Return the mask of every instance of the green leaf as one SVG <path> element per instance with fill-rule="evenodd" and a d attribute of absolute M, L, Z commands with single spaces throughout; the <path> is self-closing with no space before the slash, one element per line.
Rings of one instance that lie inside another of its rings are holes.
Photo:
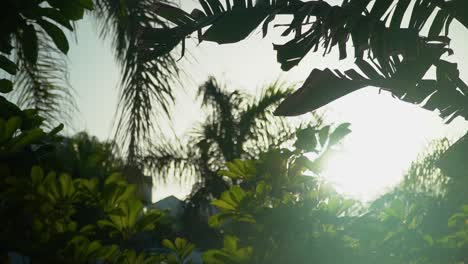
<path fill-rule="evenodd" d="M 350 123 L 341 123 L 330 135 L 330 139 L 329 141 L 331 146 L 336 144 L 341 141 L 344 137 L 350 133 L 351 133 L 351 130 L 349 129 L 350 125 Z"/>
<path fill-rule="evenodd" d="M 40 15 L 48 18 L 65 27 L 71 31 L 73 31 L 73 28 L 70 22 L 67 18 L 65 18 L 61 12 L 54 8 L 41 8 L 38 12 Z"/>
<path fill-rule="evenodd" d="M 178 250 L 182 249 L 187 245 L 187 241 L 185 239 L 178 237 L 175 239 L 175 243 L 174 243 L 176 247 Z"/>
<path fill-rule="evenodd" d="M 0 54 L 0 68 L 1 68 L 7 72 L 12 75 L 15 75 L 17 71 L 17 65 L 5 56 Z"/>
<path fill-rule="evenodd" d="M 83 226 L 80 230 L 79 232 L 87 235 L 93 234 L 95 233 L 95 229 L 96 229 L 94 225 L 89 224 L 84 226 Z"/>
<path fill-rule="evenodd" d="M 54 136 L 58 134 L 59 132 L 63 130 L 64 126 L 65 125 L 61 124 L 60 125 L 56 127 L 50 132 L 49 131 L 49 136 Z"/>
<path fill-rule="evenodd" d="M 55 200 L 57 198 L 59 198 L 59 191 L 57 187 L 56 177 L 56 173 L 54 172 L 49 172 L 46 177 L 44 181 L 47 186 L 47 190 L 49 198 L 50 198 L 53 200 Z"/>
<path fill-rule="evenodd" d="M 12 138 L 14 133 L 20 128 L 22 121 L 23 120 L 19 117 L 16 116 L 9 118 L 7 122 L 6 123 L 5 128 L 2 135 L 1 136 L 0 141 L 4 142 L 2 141 L 8 140 Z"/>
<path fill-rule="evenodd" d="M 208 221 L 208 225 L 213 228 L 218 228 L 221 224 L 221 222 L 219 218 L 219 215 L 214 215 L 210 217 L 209 217 Z"/>
<path fill-rule="evenodd" d="M 165 239 L 162 241 L 162 245 L 167 248 L 175 251 L 176 249 L 176 248 L 172 241 L 168 240 L 169 239 Z"/>
<path fill-rule="evenodd" d="M 78 0 L 70 0 L 66 1 L 60 0 L 48 0 L 49 4 L 53 7 L 60 9 L 60 11 L 63 15 L 65 17 L 68 19 L 75 21 L 79 20 L 83 18 L 84 14 L 83 4 L 86 4 L 86 2 L 82 3 Z"/>
<path fill-rule="evenodd" d="M 122 176 L 120 173 L 114 173 L 112 174 L 108 177 L 106 179 L 104 183 L 106 185 L 108 185 L 114 183 L 121 183 L 123 181 Z"/>
<path fill-rule="evenodd" d="M 24 30 L 23 33 L 21 40 L 21 47 L 22 45 L 24 55 L 27 61 L 32 64 L 36 64 L 38 57 L 38 40 L 36 31 L 33 25 L 27 25 Z"/>
<path fill-rule="evenodd" d="M 203 36 L 203 40 L 212 41 L 222 44 L 229 43 L 234 43 L 244 39 L 253 31 L 257 28 L 262 21 L 266 18 L 267 14 L 266 9 L 262 8 L 238 8 L 240 9 L 233 10 L 225 14 L 221 15 L 219 19 L 207 30 Z"/>
<path fill-rule="evenodd" d="M 225 201 L 221 200 L 213 200 L 211 204 L 221 209 L 228 210 L 236 210 L 236 208 L 232 205 Z"/>
<path fill-rule="evenodd" d="M 163 1 L 157 3 L 157 8 L 158 16 L 159 16 L 177 25 L 193 25 L 195 22 L 194 18 L 189 14 L 182 10 L 176 7 L 169 4 L 165 4 Z"/>
<path fill-rule="evenodd" d="M 67 174 L 61 174 L 59 178 L 60 186 L 61 187 L 60 189 L 63 197 L 67 197 L 71 195 L 74 191 L 72 180 L 71 176 Z"/>
<path fill-rule="evenodd" d="M 224 241 L 224 248 L 229 251 L 235 252 L 237 249 L 237 245 L 238 239 L 236 237 L 232 236 L 225 236 Z"/>
<path fill-rule="evenodd" d="M 108 227 L 118 229 L 118 226 L 112 222 L 108 220 L 99 220 L 97 223 L 100 228 L 104 228 Z"/>
<path fill-rule="evenodd" d="M 99 253 L 99 254 L 98 258 L 103 259 L 108 259 L 112 256 L 116 254 L 118 250 L 118 246 L 116 245 L 112 245 L 110 246 L 102 247 Z"/>
<path fill-rule="evenodd" d="M 328 138 L 329 134 L 330 126 L 326 126 L 320 129 L 318 136 L 319 136 L 319 141 L 322 148 L 325 144 Z"/>
<path fill-rule="evenodd" d="M 65 54 L 67 54 L 69 49 L 69 44 L 67 39 L 64 33 L 60 28 L 53 24 L 45 20 L 38 20 L 37 22 L 47 33 L 50 36 L 57 47 L 57 48 Z"/>
<path fill-rule="evenodd" d="M 22 137 L 17 140 L 13 145 L 11 148 L 12 152 L 18 151 L 26 146 L 35 142 L 39 140 L 45 136 L 45 133 L 39 128 L 35 128 L 37 129 L 30 130 L 22 134 Z"/>
<path fill-rule="evenodd" d="M 41 167 L 37 166 L 34 166 L 31 170 L 31 178 L 33 186 L 36 186 L 41 183 L 44 177 L 44 173 Z"/>
<path fill-rule="evenodd" d="M 280 116 L 294 116 L 299 115 L 316 110 L 343 96 L 362 88 L 366 87 L 368 84 L 358 79 L 350 79 L 336 76 L 336 74 L 329 69 L 322 70 L 314 69 L 307 78 L 300 89 L 299 89 L 285 99 L 277 108 L 274 114 Z"/>
<path fill-rule="evenodd" d="M 307 152 L 311 152 L 316 150 L 317 142 L 316 136 L 316 132 L 317 132 L 314 127 L 309 127 L 299 131 L 296 133 L 297 139 L 294 146 L 299 149 Z"/>
<path fill-rule="evenodd" d="M 445 23 L 447 20 L 449 16 L 447 12 L 443 10 L 440 10 L 437 14 L 432 23 L 428 34 L 428 37 L 435 37 L 439 36 L 443 28 Z"/>
<path fill-rule="evenodd" d="M 13 84 L 10 80 L 4 79 L 0 79 L 0 93 L 8 93 L 12 91 L 13 89 Z"/>
<path fill-rule="evenodd" d="M 218 173 L 221 176 L 226 176 L 233 179 L 239 178 L 239 175 L 228 170 L 219 170 Z"/>
<path fill-rule="evenodd" d="M 246 192 L 240 187 L 236 185 L 232 187 L 231 188 L 228 192 L 228 196 L 230 197 L 232 202 L 234 202 L 234 204 L 238 204 L 243 200 L 246 195 Z"/>
<path fill-rule="evenodd" d="M 424 235 L 423 238 L 428 244 L 430 246 L 432 246 L 434 243 L 433 238 L 429 235 Z"/>
<path fill-rule="evenodd" d="M 88 256 L 93 256 L 94 253 L 98 251 L 101 247 L 101 245 L 98 241 L 94 241 L 92 242 L 88 245 L 87 252 L 86 252 Z"/>
<path fill-rule="evenodd" d="M 92 10 L 94 9 L 94 5 L 92 0 L 78 0 L 81 6 L 83 6 L 85 9 Z"/>

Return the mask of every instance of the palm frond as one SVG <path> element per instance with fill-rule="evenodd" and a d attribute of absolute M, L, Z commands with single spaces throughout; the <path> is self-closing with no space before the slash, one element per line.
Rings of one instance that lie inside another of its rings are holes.
<path fill-rule="evenodd" d="M 278 105 L 283 100 L 293 92 L 293 86 L 287 86 L 279 81 L 276 81 L 266 88 L 263 93 L 257 101 L 250 104 L 241 114 L 238 126 L 239 130 L 238 142 L 243 142 L 253 135 L 259 136 L 263 133 L 265 137 L 269 137 L 272 135 L 268 131 L 272 124 L 280 124 L 281 118 L 275 118 L 272 113 L 272 108 Z M 279 130 L 286 129 L 287 125 L 285 124 L 281 124 Z"/>
<path fill-rule="evenodd" d="M 207 119 L 208 122 L 204 124 L 202 135 L 212 135 L 211 139 L 216 142 L 227 160 L 231 160 L 231 156 L 234 152 L 234 144 L 233 140 L 235 136 L 234 132 L 236 128 L 235 115 L 239 106 L 235 104 L 239 99 L 240 93 L 236 92 L 230 93 L 230 94 L 223 90 L 222 86 L 218 84 L 216 80 L 211 76 L 204 84 L 199 87 L 198 93 L 198 97 L 202 97 L 202 107 L 210 109 L 209 115 Z"/>
<path fill-rule="evenodd" d="M 234 132 L 226 133 L 226 128 L 222 127 L 222 123 L 216 119 L 209 116 L 204 122 L 197 125 L 190 135 L 191 147 L 197 149 L 199 153 L 202 174 L 206 171 L 217 171 L 226 160 L 231 160 L 233 156 L 236 156 L 234 146 L 233 148 L 234 138 L 228 136 L 234 135 Z"/>
<path fill-rule="evenodd" d="M 237 104 L 243 102 L 248 96 L 244 94 L 239 91 L 235 91 L 231 93 L 227 92 L 223 86 L 215 78 L 211 76 L 198 88 L 197 97 L 201 98 L 202 102 L 201 106 L 207 110 L 209 110 L 210 114 L 217 118 L 221 118 L 228 119 L 232 118 L 234 112 L 242 106 Z"/>
<path fill-rule="evenodd" d="M 183 180 L 193 179 L 197 180 L 200 178 L 199 173 L 196 169 L 196 165 L 198 154 L 193 149 L 189 149 L 178 142 L 172 142 L 164 141 L 159 143 L 156 145 L 154 144 L 149 147 L 146 155 L 142 159 L 142 161 L 158 180 L 166 181 L 170 177 L 174 177 Z"/>
<path fill-rule="evenodd" d="M 47 34 L 41 30 L 38 30 L 38 51 L 37 62 L 34 64 L 29 63 L 24 54 L 21 48 L 17 56 L 20 67 L 19 73 L 15 76 L 14 83 L 15 88 L 13 95 L 17 100 L 19 105 L 24 108 L 36 109 L 42 117 L 45 118 L 45 125 L 50 128 L 55 126 L 59 123 L 64 123 L 71 127 L 71 114 L 77 110 L 73 94 L 73 90 L 68 79 L 68 69 L 66 56 L 54 46 L 53 42 Z"/>
<path fill-rule="evenodd" d="M 96 0 L 96 19 L 101 23 L 101 35 L 112 39 L 117 60 L 120 62 L 122 74 L 120 99 L 118 109 L 116 128 L 116 137 L 120 144 L 126 147 L 128 160 L 131 161 L 142 154 L 143 143 L 147 142 L 157 126 L 156 119 L 164 116 L 168 117 L 170 113 L 169 108 L 174 101 L 173 86 L 179 75 L 179 69 L 174 58 L 169 54 L 162 56 L 153 56 L 152 47 L 141 38 L 147 30 L 167 26 L 156 16 L 156 10 L 161 1 L 157 0 L 150 0 L 134 1 Z"/>

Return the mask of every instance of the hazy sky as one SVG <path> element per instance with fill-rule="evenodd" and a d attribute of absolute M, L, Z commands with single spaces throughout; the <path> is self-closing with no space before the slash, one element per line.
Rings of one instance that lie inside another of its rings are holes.
<path fill-rule="evenodd" d="M 449 125 L 444 125 L 441 119 L 436 114 L 397 100 L 385 93 L 380 94 L 377 88 L 368 87 L 342 98 L 324 107 L 328 122 L 351 122 L 353 133 L 345 139 L 343 155 L 335 158 L 326 174 L 327 178 L 333 181 L 344 192 L 363 199 L 370 199 L 386 187 L 398 182 L 410 163 L 425 147 L 432 140 L 445 137 L 455 139 L 464 134 L 468 127 L 466 121 L 458 119 Z M 220 46 L 214 43 L 205 42 L 200 45 L 189 42 L 188 49 L 194 59 L 182 62 L 188 75 L 184 80 L 184 88 L 178 88 L 176 106 L 174 110 L 174 126 L 180 135 L 184 133 L 195 121 L 201 118 L 200 109 L 194 101 L 194 93 L 199 85 L 211 74 L 226 84 L 229 89 L 244 89 L 256 94 L 261 87 L 280 77 L 284 81 L 300 84 L 313 68 L 324 68 L 329 67 L 345 70 L 353 67 L 352 58 L 340 62 L 335 52 L 324 58 L 318 53 L 311 53 L 301 62 L 300 66 L 286 73 L 281 71 L 272 47 L 272 41 L 279 42 L 277 30 L 264 40 L 261 36 L 261 30 L 257 30 L 247 40 L 240 43 Z M 78 96 L 79 117 L 75 121 L 77 131 L 84 130 L 103 139 L 112 137 L 111 129 L 118 96 L 119 72 L 113 57 L 109 43 L 99 39 L 93 22 L 88 18 L 78 24 L 78 43 L 70 48 L 70 78 Z M 465 47 L 468 40 L 468 32 L 458 24 L 454 23 L 451 34 L 452 38 L 451 46 L 457 53 L 448 60 L 458 62 L 462 78 L 468 81 L 468 51 Z M 159 185 L 154 196 L 160 198 L 172 193 L 182 198 L 191 188 L 182 187 L 170 182 L 167 186 Z M 194 6 L 193 1 L 184 1 L 184 8 L 190 9 Z"/>

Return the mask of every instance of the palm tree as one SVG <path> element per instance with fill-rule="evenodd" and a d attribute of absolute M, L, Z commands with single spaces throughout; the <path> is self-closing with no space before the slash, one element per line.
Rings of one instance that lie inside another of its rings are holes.
<path fill-rule="evenodd" d="M 70 14 L 70 6 L 82 5 L 89 9 L 93 18 L 97 21 L 102 37 L 111 39 L 116 58 L 121 65 L 121 90 L 116 123 L 116 139 L 124 150 L 129 164 L 137 164 L 135 157 L 142 154 L 144 143 L 148 142 L 158 125 L 156 118 L 170 116 L 170 107 L 173 100 L 173 86 L 179 76 L 179 70 L 173 55 L 155 56 L 152 52 L 152 47 L 144 37 L 149 29 L 156 30 L 166 27 L 167 23 L 157 18 L 156 12 L 162 0 L 105 0 L 71 1 L 65 4 L 58 1 L 48 1 L 51 8 L 41 6 L 36 17 L 32 16 L 24 28 L 10 28 L 15 17 L 10 14 L 17 12 L 28 18 L 30 5 L 18 1 L 8 0 L 2 7 L 2 19 L 0 19 L 0 31 L 2 32 L 1 53 L 8 45 L 12 33 L 17 53 L 10 55 L 18 65 L 19 70 L 13 80 L 15 88 L 14 97 L 21 107 L 37 109 L 47 121 L 46 125 L 51 126 L 62 121 L 70 126 L 71 115 L 76 109 L 72 88 L 68 81 L 68 71 L 66 53 L 68 49 L 68 42 L 62 32 L 50 35 L 50 27 L 57 33 L 56 25 L 61 25 L 73 31 L 74 27 L 63 14 Z M 70 20 L 75 21 L 83 18 L 84 10 L 75 9 Z M 31 52 L 31 44 L 39 46 L 35 52 Z M 40 19 L 35 20 L 38 14 Z"/>
<path fill-rule="evenodd" d="M 69 48 L 68 40 L 63 30 L 67 29 L 73 32 L 73 23 L 81 18 L 85 9 L 93 9 L 88 1 L 70 1 L 66 2 L 58 1 L 25 1 L 7 0 L 2 2 L 0 14 L 0 68 L 7 73 L 0 76 L 8 78 L 1 80 L 2 91 L 14 89 L 13 95 L 22 108 L 34 109 L 40 112 L 42 117 L 46 118 L 44 125 L 50 128 L 54 126 L 57 122 L 70 120 L 69 115 L 75 107 L 71 88 L 68 82 L 67 73 L 66 54 Z"/>
<path fill-rule="evenodd" d="M 218 197 L 230 185 L 218 175 L 218 170 L 224 167 L 225 162 L 237 159 L 252 159 L 258 157 L 259 153 L 266 150 L 270 147 L 280 145 L 293 137 L 295 129 L 290 123 L 281 118 L 274 118 L 272 108 L 289 95 L 292 87 L 285 87 L 281 82 L 275 82 L 268 86 L 257 100 L 240 91 L 228 92 L 211 76 L 206 82 L 199 87 L 198 94 L 203 109 L 207 110 L 209 114 L 203 122 L 198 124 L 183 142 L 154 145 L 149 148 L 149 154 L 142 159 L 155 174 L 167 177 L 174 175 L 182 180 L 192 176 L 196 181 L 191 193 L 186 201 L 186 209 L 183 217 L 187 228 L 195 226 L 198 228 L 186 231 L 195 239 L 202 237 L 206 239 L 199 242 L 203 245 L 210 242 L 207 238 L 213 232 L 206 224 L 207 217 L 213 213 L 210 204 L 213 197 Z M 200 225 L 193 223 L 198 221 Z"/>
<path fill-rule="evenodd" d="M 163 1 L 159 0 L 94 0 L 95 10 L 92 14 L 99 24 L 102 38 L 111 38 L 116 57 L 121 67 L 121 90 L 117 116 L 118 120 L 116 124 L 116 139 L 125 151 L 128 163 L 135 167 L 137 162 L 136 157 L 143 155 L 143 146 L 151 141 L 152 132 L 158 127 L 157 118 L 170 115 L 170 107 L 174 100 L 173 87 L 179 76 L 179 69 L 173 55 L 169 54 L 158 56 L 152 52 L 153 48 L 150 40 L 143 38 L 149 30 L 158 30 L 167 27 L 167 23 L 159 19 L 156 12 Z"/>
<path fill-rule="evenodd" d="M 165 27 L 167 23 L 157 19 L 156 11 L 159 7 L 161 0 L 104 0 L 76 1 L 80 3 L 61 3 L 61 1 L 48 1 L 51 7 L 40 8 L 37 12 L 44 16 L 34 23 L 22 28 L 10 28 L 10 14 L 16 11 L 27 17 L 28 5 L 16 1 L 8 0 L 3 6 L 1 13 L 4 14 L 0 20 L 0 29 L 2 36 L 0 51 L 4 52 L 4 46 L 10 42 L 9 37 L 13 34 L 14 45 L 17 45 L 16 53 L 11 55 L 20 67 L 14 79 L 14 97 L 21 107 L 36 109 L 46 120 L 46 125 L 52 127 L 58 122 L 63 122 L 70 126 L 71 114 L 76 108 L 73 96 L 73 91 L 68 81 L 68 71 L 66 57 L 68 42 L 62 32 L 50 35 L 50 26 L 55 30 L 57 23 L 73 31 L 74 27 L 60 12 L 70 13 L 68 8 L 83 5 L 90 10 L 93 6 L 92 17 L 97 21 L 102 37 L 111 39 L 116 58 L 120 64 L 122 73 L 120 101 L 118 107 L 115 137 L 126 157 L 125 170 L 129 181 L 144 186 L 143 164 L 135 158 L 143 155 L 144 149 L 158 126 L 157 118 L 170 115 L 170 106 L 173 101 L 173 85 L 179 77 L 179 70 L 173 55 L 154 56 L 151 51 L 152 47 L 143 38 L 147 31 Z M 84 13 L 82 8 L 73 13 L 71 20 L 80 20 Z M 39 48 L 35 52 L 31 52 L 31 43 Z M 5 29 L 10 30 L 2 34 Z"/>

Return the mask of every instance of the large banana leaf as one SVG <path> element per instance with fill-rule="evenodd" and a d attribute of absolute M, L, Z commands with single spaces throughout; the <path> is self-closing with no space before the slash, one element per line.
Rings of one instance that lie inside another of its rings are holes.
<path fill-rule="evenodd" d="M 363 87 L 372 85 L 389 91 L 402 100 L 418 104 L 431 98 L 423 107 L 430 110 L 438 109 L 443 117 L 452 119 L 459 115 L 466 117 L 464 109 L 466 84 L 459 78 L 456 65 L 440 59 L 445 52 L 452 53 L 448 46 L 451 40 L 447 37 L 451 22 L 455 19 L 467 27 L 468 17 L 462 10 L 466 9 L 467 1 L 416 0 L 413 5 L 410 0 L 393 1 L 389 0 L 346 0 L 339 6 L 333 6 L 324 1 L 279 0 L 275 1 L 265 0 L 255 2 L 242 0 L 228 1 L 224 5 L 218 0 L 200 0 L 203 11 L 197 9 L 189 14 L 177 8 L 164 5 L 157 12 L 160 17 L 173 22 L 174 27 L 149 31 L 145 35 L 147 39 L 152 41 L 155 55 L 160 55 L 169 52 L 191 34 L 198 31 L 199 41 L 213 41 L 221 44 L 242 41 L 263 22 L 263 34 L 268 34 L 268 26 L 274 19 L 276 15 L 292 15 L 293 19 L 287 26 L 282 36 L 295 35 L 283 44 L 273 46 L 283 70 L 288 70 L 299 64 L 309 51 L 317 52 L 320 48 L 327 55 L 334 47 L 338 47 L 341 59 L 348 57 L 347 48 L 352 41 L 357 66 L 367 77 L 363 76 L 352 70 L 342 73 L 338 72 L 313 70 L 301 89 L 284 102 L 275 113 L 279 115 L 296 115 L 311 111 L 329 103 L 338 98 Z M 437 67 L 437 78 L 433 80 L 421 80 L 431 66 Z M 424 27 L 430 28 L 427 35 L 420 34 Z"/>

